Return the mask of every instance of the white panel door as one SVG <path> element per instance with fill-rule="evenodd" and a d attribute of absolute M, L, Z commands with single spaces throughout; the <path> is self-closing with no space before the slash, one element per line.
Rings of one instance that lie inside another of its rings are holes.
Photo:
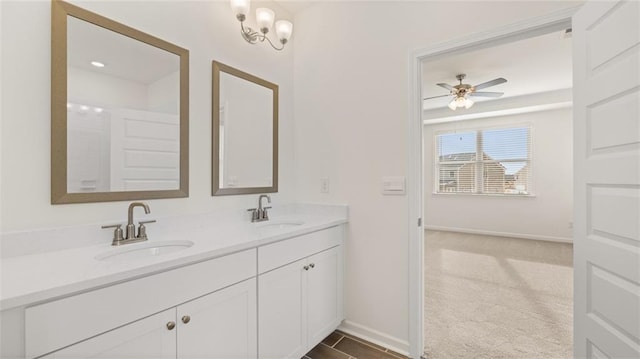
<path fill-rule="evenodd" d="M 94 359 L 126 359 L 130 358 L 141 359 L 176 359 L 176 328 L 169 329 L 168 323 L 175 323 L 176 315 L 175 307 L 162 312 L 121 327 L 58 351 L 43 357 L 49 359 L 69 359 L 73 358 Z M 61 330 L 64 330 L 64 323 L 61 323 Z"/>
<path fill-rule="evenodd" d="M 113 110 L 111 124 L 111 191 L 175 190 L 179 188 L 180 160 L 180 139 L 179 116 L 153 112 L 124 109 Z"/>
<path fill-rule="evenodd" d="M 340 303 L 341 297 L 340 293 L 338 273 L 339 257 L 339 247 L 335 247 L 330 249 L 309 257 L 308 262 L 309 269 L 307 272 L 308 311 L 307 316 L 309 340 L 309 344 L 319 343 L 339 325 L 341 320 L 340 307 Z"/>
<path fill-rule="evenodd" d="M 640 71 L 640 1 L 586 2 L 573 19 L 574 63 L 574 146 L 575 176 L 574 291 L 575 298 L 574 315 L 574 357 L 579 358 L 640 358 Z"/>
<path fill-rule="evenodd" d="M 257 359 L 257 306 L 256 279 L 253 278 L 242 282 L 181 305 L 177 308 L 178 322 L 178 358 L 185 359 L 201 358 L 216 359 Z"/>
<path fill-rule="evenodd" d="M 304 355 L 307 344 L 307 336 L 305 315 L 306 311 L 306 284 L 307 278 L 305 269 L 306 263 L 306 258 L 261 275 L 258 279 L 258 317 L 259 359 L 277 359 L 292 358 L 299 359 Z"/>

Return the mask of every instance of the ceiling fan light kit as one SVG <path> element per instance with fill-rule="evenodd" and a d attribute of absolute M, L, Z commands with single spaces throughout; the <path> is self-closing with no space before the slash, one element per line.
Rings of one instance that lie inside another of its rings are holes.
<path fill-rule="evenodd" d="M 458 96 L 451 100 L 448 106 L 450 109 L 455 111 L 457 108 L 461 108 L 464 107 L 465 109 L 469 109 L 474 103 L 474 101 L 468 98 L 462 96 L 462 97 Z"/>
<path fill-rule="evenodd" d="M 449 102 L 448 106 L 452 111 L 462 107 L 469 109 L 474 103 L 474 101 L 468 97 L 491 97 L 495 98 L 500 97 L 504 94 L 501 92 L 477 92 L 477 90 L 493 86 L 507 82 L 507 80 L 503 78 L 497 78 L 493 80 L 485 82 L 475 86 L 473 86 L 461 83 L 466 76 L 465 74 L 458 74 L 456 77 L 460 84 L 454 86 L 444 83 L 438 83 L 437 85 L 450 91 L 450 93 L 446 95 L 441 95 L 432 97 L 424 98 L 425 100 L 443 97 L 453 96 L 453 99 Z"/>

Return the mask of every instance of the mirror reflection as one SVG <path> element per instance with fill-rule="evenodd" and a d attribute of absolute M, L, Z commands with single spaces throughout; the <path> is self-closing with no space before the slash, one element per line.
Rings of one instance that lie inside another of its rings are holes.
<path fill-rule="evenodd" d="M 214 133 L 214 151 L 213 195 L 222 195 L 252 193 L 277 192 L 277 122 L 278 86 L 262 79 L 214 61 L 213 65 L 214 79 L 213 123 Z"/>
<path fill-rule="evenodd" d="M 54 0 L 52 31 L 53 40 L 52 57 L 52 203 L 65 203 L 154 198 L 187 197 L 188 188 L 188 51 L 159 39 L 64 2 Z"/>
<path fill-rule="evenodd" d="M 155 190 L 179 189 L 179 81 L 180 57 L 174 54 L 73 17 L 68 17 L 67 93 L 68 104 L 67 119 L 68 157 L 67 180 L 68 193 Z"/>

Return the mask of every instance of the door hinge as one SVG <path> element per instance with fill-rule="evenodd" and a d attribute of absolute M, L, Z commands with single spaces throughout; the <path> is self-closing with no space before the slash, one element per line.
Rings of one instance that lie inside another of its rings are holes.
<path fill-rule="evenodd" d="M 422 218 L 418 218 L 418 227 L 421 227 L 422 225 Z"/>

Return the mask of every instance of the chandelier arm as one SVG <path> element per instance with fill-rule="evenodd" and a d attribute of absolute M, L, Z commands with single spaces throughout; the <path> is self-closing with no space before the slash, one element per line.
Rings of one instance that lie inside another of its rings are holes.
<path fill-rule="evenodd" d="M 258 32 L 253 30 L 249 27 L 245 27 L 243 21 L 240 22 L 241 26 L 241 34 L 244 39 L 248 42 L 252 44 L 256 44 L 258 40 L 260 35 Z"/>
<path fill-rule="evenodd" d="M 241 28 L 241 34 L 244 39 L 248 42 L 252 44 L 256 44 L 258 42 L 264 42 L 266 39 L 271 46 L 271 47 L 278 51 L 283 51 L 285 44 L 283 43 L 281 47 L 277 47 L 272 41 L 269 37 L 267 37 L 265 33 L 262 33 L 254 30 L 249 27 L 244 27 L 244 21 L 240 20 Z"/>
<path fill-rule="evenodd" d="M 265 35 L 264 34 L 264 39 L 266 39 L 269 43 L 275 50 L 280 51 L 284 49 L 284 43 L 281 48 L 276 47 L 270 39 Z"/>
<path fill-rule="evenodd" d="M 282 51 L 284 48 L 284 43 L 280 48 L 276 47 L 269 37 L 262 33 L 253 30 L 249 27 L 245 27 L 243 22 L 241 20 L 241 34 L 246 41 L 252 44 L 256 44 L 258 42 L 264 42 L 266 39 L 271 46 L 271 47 L 278 51 Z"/>

